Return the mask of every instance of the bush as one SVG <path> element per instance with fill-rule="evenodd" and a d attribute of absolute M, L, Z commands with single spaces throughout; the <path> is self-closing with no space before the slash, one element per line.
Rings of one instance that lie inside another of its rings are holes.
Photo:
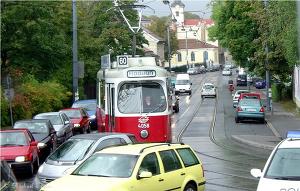
<path fill-rule="evenodd" d="M 32 76 L 29 75 L 22 79 L 22 84 L 21 84 L 15 88 L 15 96 L 12 102 L 13 115 L 14 121 L 22 119 L 26 119 L 31 118 L 36 114 L 44 112 L 58 111 L 59 109 L 70 106 L 70 101 L 72 97 L 72 93 L 67 90 L 64 86 L 56 82 L 39 82 Z M 2 115 L 1 118 L 2 121 Z"/>

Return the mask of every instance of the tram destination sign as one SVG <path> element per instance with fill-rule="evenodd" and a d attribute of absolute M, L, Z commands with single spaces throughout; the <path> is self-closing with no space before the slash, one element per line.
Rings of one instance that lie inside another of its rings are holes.
<path fill-rule="evenodd" d="M 127 77 L 130 78 L 136 78 L 151 77 L 155 77 L 156 75 L 156 71 L 154 70 L 131 70 L 127 71 Z"/>

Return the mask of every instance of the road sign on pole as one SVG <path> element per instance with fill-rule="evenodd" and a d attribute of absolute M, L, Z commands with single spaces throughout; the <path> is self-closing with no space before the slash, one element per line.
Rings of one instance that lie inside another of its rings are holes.
<path fill-rule="evenodd" d="M 110 54 L 106 54 L 106 55 L 101 56 L 101 68 L 102 70 L 109 69 L 111 65 L 110 58 Z"/>

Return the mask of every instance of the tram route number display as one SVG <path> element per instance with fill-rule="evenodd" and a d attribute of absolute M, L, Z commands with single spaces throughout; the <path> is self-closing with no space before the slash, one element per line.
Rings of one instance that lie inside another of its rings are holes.
<path fill-rule="evenodd" d="M 127 72 L 128 79 L 129 78 L 135 78 L 150 77 L 155 77 L 156 75 L 156 71 L 154 70 L 131 70 Z"/>

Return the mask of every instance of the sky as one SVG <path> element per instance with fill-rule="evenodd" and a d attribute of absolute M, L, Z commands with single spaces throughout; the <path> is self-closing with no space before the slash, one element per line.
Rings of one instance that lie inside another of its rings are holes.
<path fill-rule="evenodd" d="M 190 12 L 198 15 L 201 17 L 205 18 L 209 18 L 211 15 L 211 7 L 206 6 L 210 3 L 210 0 L 181 0 L 185 5 L 184 11 L 196 11 L 194 12 Z M 142 3 L 141 4 L 150 6 L 153 10 L 154 8 L 155 14 L 152 9 L 147 9 L 143 10 L 143 15 L 150 16 L 148 15 L 165 16 L 170 15 L 170 10 L 168 6 L 168 5 L 163 4 L 162 0 L 143 0 L 138 2 Z M 171 5 L 174 0 L 169 0 Z M 205 12 L 205 14 L 202 13 Z"/>

